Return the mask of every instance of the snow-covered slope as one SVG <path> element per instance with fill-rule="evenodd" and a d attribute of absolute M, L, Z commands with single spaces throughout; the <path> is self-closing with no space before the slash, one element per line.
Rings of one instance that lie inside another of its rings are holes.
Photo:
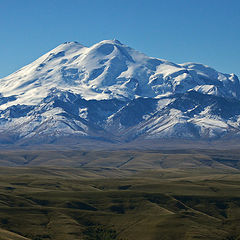
<path fill-rule="evenodd" d="M 1 106 L 2 110 L 11 105 L 22 104 L 31 105 L 39 103 L 42 99 L 48 95 L 52 88 L 56 88 L 62 90 L 70 90 L 74 93 L 79 94 L 86 100 L 94 99 L 98 100 L 115 98 L 120 99 L 133 99 L 137 97 L 151 97 L 155 98 L 163 95 L 175 93 L 184 93 L 191 89 L 200 92 L 225 97 L 240 98 L 240 88 L 238 78 L 234 75 L 225 74 L 219 73 L 213 69 L 204 65 L 199 64 L 189 63 L 178 65 L 167 61 L 149 57 L 122 44 L 116 40 L 106 40 L 89 47 L 85 47 L 78 43 L 74 42 L 67 42 L 57 47 L 30 64 L 0 81 L 0 91 L 4 97 L 13 96 L 17 96 L 16 100 Z"/>
<path fill-rule="evenodd" d="M 193 63 L 176 64 L 165 60 L 149 57 L 121 43 L 117 40 L 105 40 L 90 47 L 86 47 L 76 42 L 67 42 L 57 47 L 30 64 L 22 68 L 16 72 L 0 80 L 0 131 L 4 137 L 3 143 L 7 136 L 11 136 L 12 142 L 24 139 L 39 139 L 44 142 L 63 136 L 72 136 L 91 137 L 113 141 L 119 140 L 128 141 L 139 137 L 148 138 L 213 138 L 225 135 L 239 134 L 240 108 L 240 86 L 238 77 L 233 74 L 223 74 L 205 65 Z"/>

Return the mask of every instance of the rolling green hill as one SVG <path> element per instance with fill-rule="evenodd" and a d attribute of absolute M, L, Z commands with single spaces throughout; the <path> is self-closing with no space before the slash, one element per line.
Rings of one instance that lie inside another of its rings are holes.
<path fill-rule="evenodd" d="M 24 238 L 34 240 L 75 240 L 79 239 L 120 240 L 166 240 L 185 239 L 190 240 L 194 239 L 235 240 L 240 239 L 240 174 L 238 170 L 201 168 L 195 169 L 182 169 L 136 170 L 109 168 L 73 168 L 51 167 L 1 167 L 0 172 L 0 239 L 6 239 L 19 240 Z"/>

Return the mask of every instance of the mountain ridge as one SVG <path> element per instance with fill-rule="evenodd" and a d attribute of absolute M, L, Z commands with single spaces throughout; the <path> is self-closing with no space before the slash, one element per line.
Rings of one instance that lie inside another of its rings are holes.
<path fill-rule="evenodd" d="M 13 142 L 25 140 L 30 143 L 35 137 L 41 143 L 52 142 L 64 136 L 87 137 L 112 142 L 130 142 L 139 139 L 177 138 L 182 139 L 216 139 L 226 136 L 233 136 L 238 137 L 240 132 L 240 85 L 238 77 L 233 74 L 223 74 L 203 64 L 191 63 L 176 64 L 165 60 L 149 57 L 123 44 L 117 40 L 104 40 L 90 47 L 86 47 L 76 42 L 67 42 L 58 46 L 33 62 L 14 73 L 0 80 L 0 133 L 5 140 L 6 135 L 15 136 Z"/>

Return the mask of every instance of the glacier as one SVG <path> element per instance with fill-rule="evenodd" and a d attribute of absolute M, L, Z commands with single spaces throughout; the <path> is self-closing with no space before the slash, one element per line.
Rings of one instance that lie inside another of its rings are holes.
<path fill-rule="evenodd" d="M 104 40 L 90 47 L 86 47 L 77 42 L 67 42 L 57 47 L 23 68 L 0 80 L 0 143 L 34 142 L 47 143 L 53 143 L 56 139 L 67 136 L 98 139 L 102 141 L 119 142 L 128 142 L 137 139 L 182 138 L 189 139 L 214 139 L 222 137 L 238 137 L 240 130 L 240 85 L 238 77 L 234 74 L 227 74 L 221 73 L 208 66 L 197 63 L 189 63 L 177 64 L 161 59 L 150 57 L 123 44 L 117 40 Z"/>

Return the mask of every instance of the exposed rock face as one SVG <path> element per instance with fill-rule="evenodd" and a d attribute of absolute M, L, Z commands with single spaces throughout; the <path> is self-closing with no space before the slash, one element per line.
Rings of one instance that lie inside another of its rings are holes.
<path fill-rule="evenodd" d="M 89 47 L 85 47 L 75 42 L 64 43 L 18 71 L 0 80 L 0 137 L 1 143 L 12 142 L 24 141 L 30 143 L 34 140 L 40 143 L 48 143 L 65 136 L 87 137 L 109 141 L 129 141 L 139 138 L 157 139 L 163 138 L 211 139 L 223 136 L 238 136 L 240 132 L 240 86 L 238 77 L 233 74 L 223 74 L 207 66 L 195 63 L 175 64 L 162 59 L 152 58 L 126 46 L 116 40 L 106 40 Z"/>

